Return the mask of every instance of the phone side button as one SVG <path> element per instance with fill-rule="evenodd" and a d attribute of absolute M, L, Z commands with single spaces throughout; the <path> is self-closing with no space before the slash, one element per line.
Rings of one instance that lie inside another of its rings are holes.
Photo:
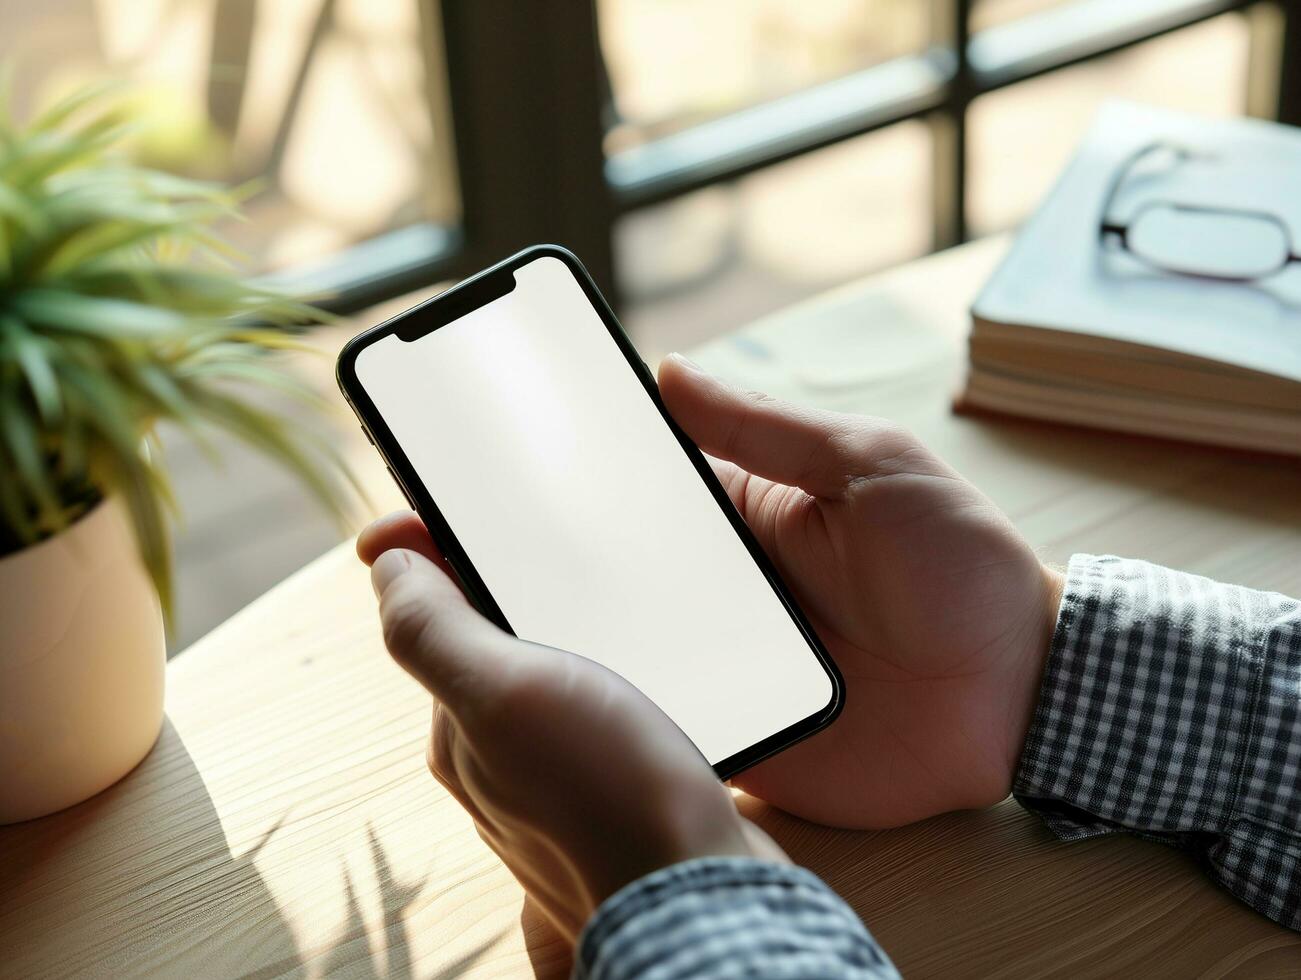
<path fill-rule="evenodd" d="M 367 428 L 364 425 L 360 427 L 369 442 L 372 446 L 376 446 L 374 440 L 371 434 Z"/>
<path fill-rule="evenodd" d="M 386 468 L 390 476 L 401 491 L 412 510 L 416 509 L 415 501 L 403 482 L 392 469 L 391 467 L 386 464 Z"/>

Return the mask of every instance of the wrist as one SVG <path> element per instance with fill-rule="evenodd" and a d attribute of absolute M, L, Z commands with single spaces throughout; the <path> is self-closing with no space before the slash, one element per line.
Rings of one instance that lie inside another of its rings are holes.
<path fill-rule="evenodd" d="M 617 856 L 607 853 L 604 859 L 584 862 L 586 869 L 576 869 L 584 882 L 593 910 L 612 894 L 635 881 L 664 868 L 702 858 L 751 858 L 779 863 L 791 863 L 790 859 L 772 838 L 738 811 L 730 793 L 714 781 L 711 790 L 693 792 L 680 786 L 678 792 L 655 795 L 643 808 L 647 819 L 634 846 L 618 847 Z"/>
<path fill-rule="evenodd" d="M 1066 581 L 1064 570 L 1059 567 L 1043 564 L 1042 571 L 1044 585 L 1040 602 L 1037 633 L 1032 644 L 1027 668 L 1031 679 L 1030 692 L 1026 709 L 1026 724 L 1027 730 L 1037 704 L 1063 598 Z"/>
<path fill-rule="evenodd" d="M 1046 602 L 1043 611 L 1044 633 L 1044 641 L 1041 645 L 1042 654 L 1040 674 L 1042 674 L 1042 666 L 1046 662 L 1059 614 L 1064 593 L 1066 577 L 1063 569 L 1045 564 L 1043 568 L 1047 586 Z"/>
<path fill-rule="evenodd" d="M 788 864 L 791 860 L 776 842 L 754 823 L 742 816 L 729 799 L 729 813 L 680 837 L 665 864 L 674 864 L 698 858 L 753 858 Z"/>
<path fill-rule="evenodd" d="M 1014 773 L 1017 769 L 1037 706 L 1065 587 L 1065 574 L 1058 568 L 1043 564 L 1041 589 L 1036 605 L 1035 624 L 1023 655 L 1013 734 L 1009 741 L 1009 772 Z"/>

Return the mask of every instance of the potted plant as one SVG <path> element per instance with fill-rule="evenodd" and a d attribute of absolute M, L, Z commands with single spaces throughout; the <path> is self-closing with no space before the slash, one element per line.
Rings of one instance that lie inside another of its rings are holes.
<path fill-rule="evenodd" d="M 155 741 L 162 719 L 164 624 L 172 609 L 169 510 L 173 507 L 156 437 L 159 422 L 175 423 L 198 440 L 212 427 L 232 434 L 290 467 L 310 492 L 342 520 L 346 471 L 327 441 L 246 398 L 251 388 L 269 388 L 310 401 L 317 397 L 278 362 L 284 348 L 299 345 L 285 327 L 314 317 L 314 310 L 236 273 L 214 224 L 235 214 L 234 198 L 220 187 L 134 166 L 120 148 L 130 126 L 119 99 L 103 90 L 83 90 L 19 126 L 0 103 L 0 824 L 26 819 L 69 806 L 114 783 L 140 761 Z"/>

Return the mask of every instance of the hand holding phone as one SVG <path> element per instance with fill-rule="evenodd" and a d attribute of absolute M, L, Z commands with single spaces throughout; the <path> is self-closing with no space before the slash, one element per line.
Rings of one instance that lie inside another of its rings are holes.
<path fill-rule="evenodd" d="M 754 796 L 818 823 L 857 828 L 894 827 L 951 810 L 990 806 L 1007 797 L 1033 714 L 1061 597 L 1062 575 L 1044 566 L 1008 518 L 983 494 L 906 429 L 886 419 L 813 409 L 729 386 L 673 356 L 660 367 L 659 384 L 667 408 L 692 439 L 711 456 L 722 483 L 846 675 L 846 709 L 828 730 L 739 775 L 733 783 Z"/>
<path fill-rule="evenodd" d="M 737 776 L 734 784 L 785 809 L 820 822 L 855 827 L 890 827 L 956 808 L 988 805 L 1006 797 L 1034 706 L 1062 585 L 994 505 L 904 429 L 883 420 L 808 409 L 734 389 L 671 357 L 661 368 L 656 400 L 711 461 L 733 505 L 809 614 L 809 621 L 845 668 L 850 689 L 844 713 L 830 730 Z M 409 520 L 400 534 L 382 533 L 370 543 L 409 547 L 426 536 Z M 722 685 L 717 702 L 734 710 L 745 696 Z M 676 556 L 690 562 L 690 548 Z"/>
<path fill-rule="evenodd" d="M 841 682 L 835 666 L 699 451 L 666 414 L 653 379 L 577 260 L 561 248 L 542 246 L 526 250 L 427 303 L 351 340 L 339 357 L 339 384 L 473 603 L 497 626 L 526 640 L 585 656 L 628 679 L 678 724 L 724 779 L 826 726 L 841 708 Z"/>
<path fill-rule="evenodd" d="M 480 833 L 560 931 L 572 941 L 598 905 L 618 889 L 659 868 L 698 856 L 748 856 L 784 862 L 785 854 L 763 832 L 742 817 L 700 753 L 668 717 L 623 678 L 588 659 L 522 641 L 497 628 L 473 609 L 444 572 L 442 557 L 419 519 L 409 513 L 391 515 L 368 528 L 358 540 L 359 555 L 372 566 L 387 643 L 395 658 L 437 698 L 427 757 L 431 772 L 472 815 Z"/>

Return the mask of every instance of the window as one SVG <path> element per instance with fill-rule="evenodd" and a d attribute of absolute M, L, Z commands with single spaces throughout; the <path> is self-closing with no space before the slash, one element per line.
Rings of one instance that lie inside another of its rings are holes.
<path fill-rule="evenodd" d="M 920 52 L 931 42 L 928 4 L 911 0 L 762 0 L 597 0 L 601 45 L 611 82 L 612 120 L 604 142 L 608 152 L 626 149 L 899 57 Z"/>
<path fill-rule="evenodd" d="M 660 204 L 635 210 L 619 220 L 615 230 L 615 270 L 624 300 L 623 322 L 647 361 L 684 349 L 851 278 L 925 254 L 930 249 L 930 169 L 933 150 L 929 128 L 911 120 L 842 142 L 757 171 L 728 184 L 705 188 Z"/>
<path fill-rule="evenodd" d="M 1073 155 L 1099 104 L 1107 98 L 1124 98 L 1212 115 L 1240 115 L 1247 111 L 1250 29 L 1244 14 L 1228 13 L 1125 50 L 1006 87 L 977 98 L 969 109 L 967 169 L 967 225 L 971 236 L 1008 229 L 1027 217 Z"/>
<path fill-rule="evenodd" d="M 245 204 L 250 220 L 225 229 L 250 255 L 254 268 L 270 272 L 318 260 L 386 232 L 426 220 L 454 226 L 458 215 L 448 133 L 436 131 L 431 103 L 437 99 L 442 56 L 432 44 L 428 5 L 412 0 L 277 0 L 273 4 L 240 0 L 49 0 L 39 4 L 8 4 L 0 17 L 0 59 L 16 58 L 16 94 L 29 106 L 72 86 L 97 79 L 127 77 L 139 87 L 133 98 L 146 124 L 132 150 L 142 161 L 187 174 L 257 187 Z"/>
<path fill-rule="evenodd" d="M 1111 96 L 1134 98 L 1201 112 L 1289 117 L 1285 97 L 1295 88 L 1297 24 L 1285 22 L 1281 4 L 1184 0 L 986 0 L 939 2 L 730 3 L 723 0 L 601 0 L 596 7 L 610 87 L 604 166 L 613 204 L 616 281 L 631 332 L 650 357 L 704 338 L 832 284 L 918 253 L 1014 226 L 1030 212 L 1069 158 L 1100 101 Z M 890 188 L 870 213 L 863 208 L 876 186 Z M 837 198 L 840 208 L 819 207 L 819 193 Z M 855 153 L 864 154 L 855 169 L 841 165 Z"/>
<path fill-rule="evenodd" d="M 162 162 L 232 180 L 263 179 L 245 240 L 260 264 L 303 288 L 330 291 L 335 308 L 347 310 L 471 271 L 531 241 L 550 240 L 570 244 L 616 301 L 658 275 L 614 254 L 670 222 L 662 215 L 746 205 L 770 215 L 758 197 L 808 178 L 806 165 L 764 172 L 806 155 L 834 170 L 845 157 L 826 148 L 869 144 L 925 147 L 925 201 L 926 249 L 943 247 L 1020 219 L 1041 188 L 1033 180 L 1010 182 L 1006 151 L 1026 117 L 1095 101 L 1108 86 L 1101 65 L 1138 80 L 1125 91 L 1168 96 L 1171 86 L 1142 66 L 1168 62 L 1188 72 L 1192 47 L 1213 60 L 1222 87 L 1196 107 L 1301 121 L 1301 13 L 1281 0 L 661 0 L 595 0 L 591 3 L 518 4 L 500 0 L 49 0 L 39 5 L 8 4 L 0 15 L 0 55 L 20 52 L 34 93 L 106 70 L 143 78 L 149 108 L 167 121 L 147 149 Z M 1035 164 L 1041 175 L 1055 169 L 1075 133 L 1063 126 Z M 879 262 L 911 254 L 917 246 L 913 214 L 906 247 L 878 252 Z M 830 268 L 854 275 L 871 265 L 864 251 Z"/>

